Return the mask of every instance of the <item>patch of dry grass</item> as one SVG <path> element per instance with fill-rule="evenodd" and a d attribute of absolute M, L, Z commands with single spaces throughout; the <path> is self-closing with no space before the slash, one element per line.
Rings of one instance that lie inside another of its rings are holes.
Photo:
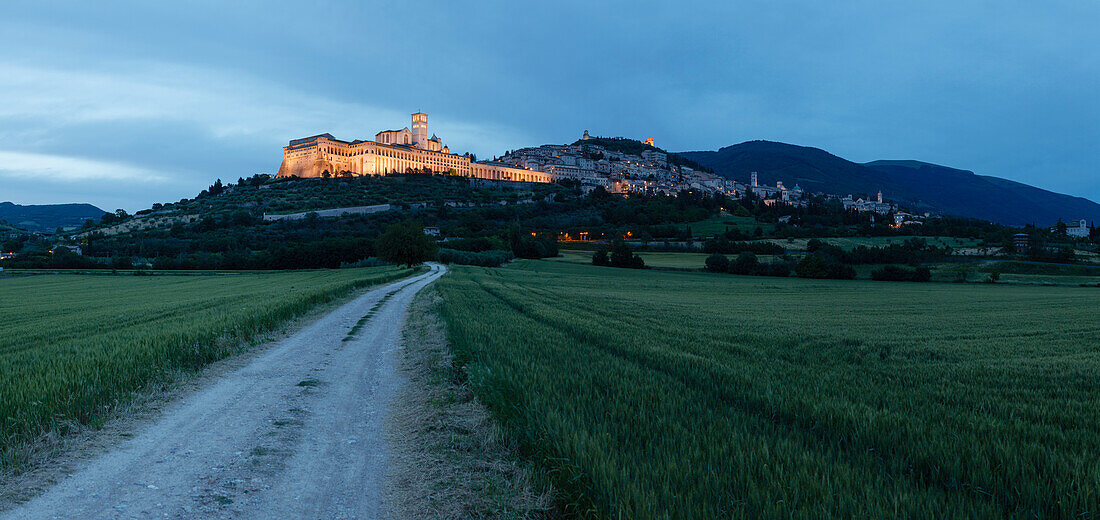
<path fill-rule="evenodd" d="M 454 367 L 439 311 L 441 299 L 434 287 L 423 290 L 413 303 L 404 334 L 404 349 L 400 369 L 408 382 L 395 400 L 387 432 L 392 450 L 386 489 L 386 506 L 394 519 L 534 519 L 554 516 L 553 490 L 528 466 L 518 461 L 515 442 L 508 440 L 466 383 L 463 373 Z"/>

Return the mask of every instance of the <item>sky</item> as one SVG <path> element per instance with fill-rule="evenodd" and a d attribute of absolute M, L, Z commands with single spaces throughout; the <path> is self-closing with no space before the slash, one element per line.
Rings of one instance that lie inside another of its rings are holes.
<path fill-rule="evenodd" d="M 407 127 L 412 111 L 429 113 L 429 128 L 454 150 L 489 158 L 519 147 L 573 142 L 587 129 L 594 135 L 654 138 L 658 146 L 671 151 L 710 150 L 758 138 L 818 147 L 850 160 L 915 159 L 1006 178 L 1100 201 L 1100 1 L 893 1 L 530 2 L 484 0 L 476 2 L 1 2 L 0 11 L 0 200 L 26 204 L 88 202 L 105 209 L 134 211 L 193 196 L 215 181 L 278 171 L 282 148 L 290 139 L 328 132 L 342 139 L 370 139 L 378 130 Z"/>

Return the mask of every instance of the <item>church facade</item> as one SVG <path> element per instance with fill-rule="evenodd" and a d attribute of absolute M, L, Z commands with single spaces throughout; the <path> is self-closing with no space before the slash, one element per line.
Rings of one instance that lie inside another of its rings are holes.
<path fill-rule="evenodd" d="M 429 138 L 427 132 L 427 115 L 419 112 L 412 114 L 412 129 L 388 130 L 377 133 L 373 141 L 364 140 L 342 141 L 327 133 L 290 141 L 283 149 L 283 160 L 276 177 L 318 178 L 325 177 L 375 175 L 430 171 L 436 174 L 447 174 L 488 179 L 527 182 L 553 182 L 554 176 L 548 173 L 512 167 L 501 163 L 472 161 L 469 156 L 453 154 L 435 134 Z"/>

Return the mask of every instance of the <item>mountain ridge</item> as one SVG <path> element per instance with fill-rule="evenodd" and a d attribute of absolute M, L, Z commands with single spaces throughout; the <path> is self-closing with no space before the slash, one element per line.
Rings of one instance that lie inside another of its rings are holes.
<path fill-rule="evenodd" d="M 46 232 L 53 232 L 58 228 L 79 228 L 86 219 L 98 219 L 107 212 L 91 204 L 80 203 L 34 205 L 21 205 L 8 201 L 0 202 L 0 219 L 13 226 L 31 231 Z"/>
<path fill-rule="evenodd" d="M 761 183 L 772 184 L 780 180 L 790 187 L 798 183 L 804 190 L 843 196 L 848 194 L 869 196 L 882 189 L 886 198 L 914 211 L 983 219 L 1010 225 L 1052 225 L 1058 221 L 1082 218 L 1100 221 L 1100 205 L 1086 198 L 1058 193 L 1011 180 L 917 160 L 879 160 L 862 163 L 853 162 L 818 148 L 771 141 L 749 141 L 710 151 L 676 152 L 684 157 L 713 169 L 716 174 L 746 182 L 751 171 L 756 171 Z"/>

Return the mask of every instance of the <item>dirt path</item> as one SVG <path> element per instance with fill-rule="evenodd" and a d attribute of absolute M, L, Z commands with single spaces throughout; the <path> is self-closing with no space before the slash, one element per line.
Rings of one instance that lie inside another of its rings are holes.
<path fill-rule="evenodd" d="M 394 368 L 407 309 L 415 293 L 444 273 L 442 266 L 433 266 L 431 272 L 375 289 L 342 306 L 273 346 L 246 366 L 221 378 L 217 383 L 170 406 L 165 415 L 108 453 L 92 460 L 51 489 L 26 504 L 3 514 L 1 519 L 274 518 L 358 519 L 379 518 L 382 505 L 381 487 L 389 453 L 384 438 L 384 425 L 390 402 L 403 381 Z"/>

